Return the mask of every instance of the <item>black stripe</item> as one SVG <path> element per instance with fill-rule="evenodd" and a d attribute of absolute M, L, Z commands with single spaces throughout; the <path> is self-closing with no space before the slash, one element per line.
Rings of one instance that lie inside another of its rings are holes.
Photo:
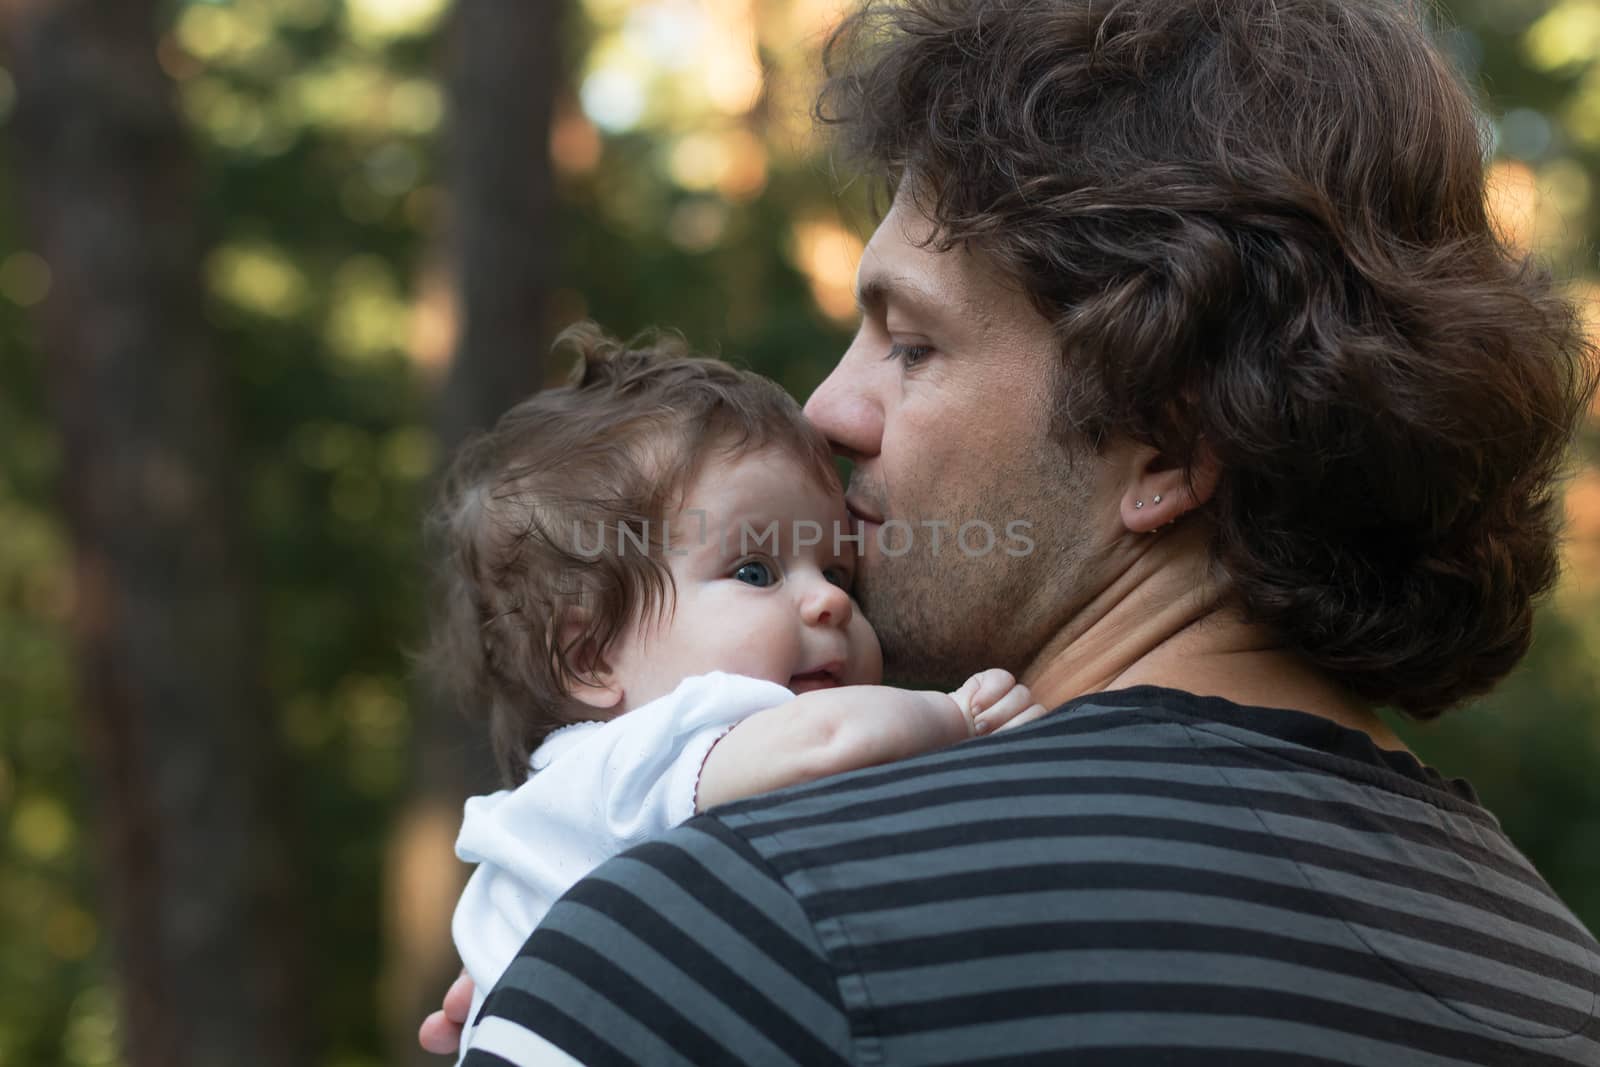
<path fill-rule="evenodd" d="M 992 735 L 900 761 L 857 770 L 723 805 L 714 809 L 718 815 L 748 816 L 758 823 L 768 808 L 780 807 L 783 801 L 870 789 L 927 776 L 1010 765 L 1018 762 L 1018 748 L 1025 754 L 1025 762 L 1056 762 L 1073 758 L 1082 746 L 1040 744 L 1041 737 L 1054 738 L 1087 735 L 1112 730 L 1125 731 L 1132 723 L 1120 720 L 1112 725 L 1093 720 L 1063 720 L 1048 731 L 1042 729 L 1049 719 L 1030 724 L 1026 730 L 1040 729 L 1040 735 L 1026 736 L 1022 732 Z M 1162 746 L 1125 746 L 1134 750 L 1147 747 L 1168 751 L 1198 752 L 1185 738 L 1183 744 L 1169 748 Z"/>
<path fill-rule="evenodd" d="M 1499 824 L 1488 811 L 1442 789 L 1383 766 L 1284 742 L 1268 734 L 1261 734 L 1262 746 L 1214 732 L 1215 723 L 1172 715 L 1156 709 L 1140 708 L 1113 715 L 1082 718 L 1057 713 L 1012 732 L 989 736 L 905 760 L 839 775 L 718 807 L 716 813 L 746 816 L 756 823 L 768 809 L 779 809 L 787 799 L 842 794 L 939 774 L 1026 763 L 1075 762 L 1096 751 L 1140 753 L 1157 752 L 1172 755 L 1166 762 L 1282 772 L 1284 764 L 1335 779 L 1344 786 L 1369 784 L 1467 817 L 1498 836 Z M 1172 744 L 1083 746 L 1042 744 L 1041 740 L 1087 736 L 1098 733 L 1119 734 L 1140 726 L 1170 727 Z M 1227 743 L 1215 746 L 1196 746 L 1187 732 L 1189 728 Z"/>
<path fill-rule="evenodd" d="M 1109 725 L 1103 721 L 1061 718 L 1058 723 L 1053 716 L 1020 730 L 976 739 L 903 760 L 857 770 L 730 803 L 714 809 L 719 814 L 762 816 L 762 809 L 778 806 L 784 800 L 828 795 L 878 787 L 933 774 L 1011 764 L 1018 760 L 1017 748 L 1031 755 L 1030 762 L 1051 762 L 1069 757 L 1079 749 L 1070 744 L 1046 745 L 1042 739 L 1088 735 L 1109 731 L 1125 731 L 1132 723 L 1120 719 Z M 1194 749 L 1186 739 L 1181 748 Z"/>
<path fill-rule="evenodd" d="M 1223 784 L 1202 784 L 1157 778 L 1108 775 L 1084 777 L 1057 769 L 1050 776 L 1013 779 L 975 778 L 952 782 L 940 776 L 916 792 L 860 801 L 818 814 L 763 820 L 749 824 L 748 835 L 753 841 L 822 824 L 832 827 L 961 803 L 1040 796 L 1119 796 L 1181 800 L 1224 807 L 1245 808 L 1314 820 L 1358 832 L 1384 832 L 1418 844 L 1453 853 L 1548 895 L 1548 885 L 1513 851 L 1501 852 L 1446 833 L 1435 823 L 1412 820 L 1358 804 Z M 1073 760 L 1108 760 L 1150 766 L 1213 763 L 1194 749 L 1172 750 L 1097 745 L 1097 749 L 1073 750 Z"/>
<path fill-rule="evenodd" d="M 1347 1056 L 1336 1060 L 1301 1053 L 1250 1048 L 1206 1047 L 1184 1047 L 1153 1045 L 1129 1045 L 1071 1049 L 1070 1060 L 1072 1067 L 1350 1067 L 1354 1061 Z M 984 1067 L 988 1065 L 1011 1067 L 1061 1067 L 1064 1055 L 1059 1049 L 1022 1054 L 1008 1054 L 980 1059 L 964 1059 L 962 1067 Z"/>
<path fill-rule="evenodd" d="M 650 904 L 630 890 L 599 877 L 582 880 L 552 909 L 552 917 L 563 907 L 582 906 L 604 915 L 677 967 L 709 996 L 719 1000 L 775 1046 L 788 1050 L 808 1064 L 842 1063 L 836 1052 L 767 995 L 740 975 L 676 923 L 663 917 Z M 570 940 L 548 928 L 548 922 L 531 936 L 521 954 L 547 960 L 553 959 L 540 943 L 541 932 Z M 768 954 L 767 958 L 793 973 L 797 969 Z M 613 988 L 583 979 L 588 985 L 609 991 Z M 617 1003 L 630 1004 L 628 996 L 619 996 Z M 628 855 L 639 859 L 640 850 L 635 848 Z M 760 951 L 751 943 L 752 952 Z M 629 985 L 638 986 L 630 977 Z"/>
<path fill-rule="evenodd" d="M 1115 1013 L 1230 1016 L 1300 1023 L 1481 1064 L 1514 1062 L 1524 1067 L 1570 1067 L 1574 1060 L 1541 1053 L 1488 1036 L 1481 1025 L 1469 1033 L 1371 1009 L 1274 989 L 1187 983 L 1116 982 L 1092 981 L 1040 987 L 1028 987 L 879 1008 L 878 1017 L 885 1035 L 911 1035 L 1009 1021 Z"/>
<path fill-rule="evenodd" d="M 1246 928 L 1186 922 L 1080 920 L 1069 924 L 1061 923 L 967 929 L 953 933 L 870 943 L 862 948 L 863 968 L 868 974 L 1062 952 L 1103 950 L 1205 953 L 1286 962 L 1329 974 L 1340 974 L 1414 993 L 1420 983 L 1430 994 L 1494 1010 L 1566 1033 L 1578 1032 L 1591 1018 L 1589 1011 L 1570 1009 L 1554 1002 L 1525 995 L 1505 987 L 1410 963 L 1402 970 L 1368 950 L 1342 947 Z"/>
<path fill-rule="evenodd" d="M 1335 908 L 1327 894 L 1314 890 L 1199 869 L 1156 864 L 1087 862 L 1061 862 L 956 873 L 854 889 L 817 892 L 806 898 L 807 911 L 819 918 L 898 910 L 918 905 L 959 901 L 975 902 L 997 896 L 1077 890 L 1139 890 L 1212 897 L 1340 921 L 1350 919 Z M 1580 989 L 1592 988 L 1588 969 L 1471 928 L 1365 903 L 1360 905 L 1360 923 L 1559 980 Z M 1032 909 L 1040 915 L 1042 904 Z"/>
<path fill-rule="evenodd" d="M 726 921 L 766 957 L 829 1003 L 837 1003 L 838 995 L 833 972 L 825 960 L 795 934 L 779 924 L 727 884 L 698 857 L 677 846 L 658 840 L 634 847 L 625 855 L 648 865 Z M 761 878 L 771 881 L 775 892 L 795 909 L 797 920 L 805 921 L 798 903 L 767 863 L 748 843 L 714 819 L 701 818 L 692 823 L 692 829 L 717 840 L 739 855 Z"/>
<path fill-rule="evenodd" d="M 1467 882 L 1417 867 L 1316 843 L 1291 839 L 1263 830 L 1246 830 L 1175 818 L 1135 815 L 1098 814 L 1021 816 L 943 823 L 929 828 L 856 837 L 813 848 L 773 853 L 770 862 L 782 873 L 1002 841 L 1068 840 L 1081 837 L 1114 837 L 1206 845 L 1248 855 L 1291 860 L 1472 906 L 1585 948 L 1591 944 L 1585 930 L 1557 916 Z"/>
<path fill-rule="evenodd" d="M 544 924 L 537 928 L 524 947 L 522 956 L 536 959 L 564 972 L 591 989 L 607 1009 L 637 1022 L 693 1063 L 710 1067 L 723 1064 L 734 1067 L 742 1062 L 710 1034 L 674 1008 L 665 998 L 579 941 Z M 495 1014 L 501 1014 L 548 1037 L 541 1028 L 547 1023 L 541 1015 L 523 1019 L 509 1013 L 523 1000 L 509 998 L 509 994 L 520 994 L 529 1001 L 540 1002 L 532 992 L 509 984 L 509 976 L 498 985 L 496 995 L 508 996 L 506 1004 L 496 1006 Z M 681 990 L 669 991 L 675 1000 L 681 1000 Z M 589 1062 L 580 1054 L 579 1062 Z"/>
<path fill-rule="evenodd" d="M 485 1005 L 486 1012 L 519 1025 L 543 1038 L 567 1053 L 587 1067 L 607 1067 L 635 1062 L 614 1045 L 546 999 L 532 992 L 503 984 Z"/>
<path fill-rule="evenodd" d="M 461 1067 L 517 1067 L 519 1066 L 495 1054 L 477 1049 L 470 1049 L 467 1053 Z"/>
<path fill-rule="evenodd" d="M 493 1053 L 487 1053 L 478 1047 L 467 1051 L 467 1057 L 461 1063 L 461 1067 L 518 1067 L 503 1056 L 497 1056 Z"/>

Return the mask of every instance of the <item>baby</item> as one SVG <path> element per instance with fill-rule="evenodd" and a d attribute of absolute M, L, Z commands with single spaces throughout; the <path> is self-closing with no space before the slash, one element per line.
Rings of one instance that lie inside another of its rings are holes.
<path fill-rule="evenodd" d="M 452 934 L 474 989 L 470 1018 L 554 900 L 603 860 L 718 804 L 935 749 L 1045 714 L 1026 689 L 1000 669 L 982 672 L 951 693 L 882 687 L 879 642 L 850 596 L 858 540 L 850 538 L 842 490 L 825 441 L 776 383 L 663 342 L 632 351 L 585 324 L 564 336 L 582 356 L 570 385 L 537 394 L 508 411 L 493 431 L 466 447 L 450 473 L 438 519 L 448 555 L 443 613 L 433 660 L 460 700 L 487 709 L 497 760 L 511 789 L 468 801 L 456 853 L 477 866 L 455 912 Z"/>

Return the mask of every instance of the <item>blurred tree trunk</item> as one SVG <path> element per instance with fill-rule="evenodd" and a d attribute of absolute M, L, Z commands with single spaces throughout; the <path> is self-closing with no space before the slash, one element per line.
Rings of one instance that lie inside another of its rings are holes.
<path fill-rule="evenodd" d="M 551 120 L 560 66 L 561 0 L 458 0 L 449 69 L 451 178 L 450 210 L 453 263 L 458 279 L 460 333 L 439 406 L 437 425 L 444 456 L 470 434 L 489 427 L 511 404 L 539 387 L 546 344 L 547 305 L 556 256 L 549 147 Z"/>
<path fill-rule="evenodd" d="M 11 135 L 15 137 L 27 223 L 53 278 L 39 322 L 63 451 L 63 491 L 77 574 L 76 656 L 91 792 L 97 804 L 104 904 L 120 967 L 124 1061 L 137 1067 L 305 1064 L 308 1060 L 299 1021 L 304 1015 L 283 841 L 274 812 L 273 745 L 260 685 L 235 523 L 222 360 L 203 318 L 194 156 L 156 56 L 159 0 L 8 0 L 0 33 L 19 93 Z"/>
<path fill-rule="evenodd" d="M 465 438 L 492 425 L 509 406 L 542 385 L 548 326 L 547 305 L 556 256 L 549 143 L 552 110 L 560 71 L 562 0 L 458 0 L 453 11 L 448 54 L 450 189 L 446 242 L 455 284 L 457 335 L 453 356 L 437 397 L 435 424 L 441 462 L 446 462 Z M 460 965 L 449 938 L 449 918 L 466 872 L 452 854 L 465 796 L 496 787 L 483 725 L 425 700 L 418 716 L 416 792 L 396 826 L 388 861 L 390 935 L 386 998 L 396 1054 L 418 1062 L 434 1062 L 417 1054 L 414 1033 L 423 1014 L 434 1009 Z"/>

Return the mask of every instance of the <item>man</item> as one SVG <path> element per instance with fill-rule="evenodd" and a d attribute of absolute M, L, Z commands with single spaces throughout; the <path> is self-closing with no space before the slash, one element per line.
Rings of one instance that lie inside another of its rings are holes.
<path fill-rule="evenodd" d="M 834 36 L 821 112 L 848 151 L 897 189 L 859 269 L 860 332 L 806 411 L 855 465 L 849 500 L 866 533 L 858 591 L 897 678 L 941 685 L 991 664 L 1013 669 L 1055 713 L 1028 727 L 935 754 L 722 808 L 602 866 L 558 904 L 490 998 L 465 1063 L 1130 1063 L 1600 1064 L 1597 945 L 1461 784 L 1419 765 L 1373 710 L 1383 705 L 1428 718 L 1495 684 L 1527 650 L 1533 601 L 1555 578 L 1555 474 L 1593 385 L 1592 352 L 1549 280 L 1505 251 L 1484 217 L 1482 160 L 1472 102 L 1412 14 L 1385 0 L 918 0 L 859 11 Z M 959 531 L 1026 522 L 1030 551 L 962 552 Z"/>

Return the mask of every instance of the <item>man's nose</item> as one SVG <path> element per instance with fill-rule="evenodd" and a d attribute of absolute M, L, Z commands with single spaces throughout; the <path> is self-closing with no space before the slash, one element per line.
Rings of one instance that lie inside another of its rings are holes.
<path fill-rule="evenodd" d="M 852 459 L 874 456 L 878 453 L 883 430 L 883 408 L 873 393 L 854 351 L 854 345 L 823 383 L 814 390 L 804 407 L 805 416 L 825 435 L 836 452 Z"/>
<path fill-rule="evenodd" d="M 816 587 L 808 591 L 802 609 L 803 620 L 809 625 L 829 625 L 842 628 L 850 622 L 853 609 L 849 595 L 844 589 L 820 578 Z"/>

